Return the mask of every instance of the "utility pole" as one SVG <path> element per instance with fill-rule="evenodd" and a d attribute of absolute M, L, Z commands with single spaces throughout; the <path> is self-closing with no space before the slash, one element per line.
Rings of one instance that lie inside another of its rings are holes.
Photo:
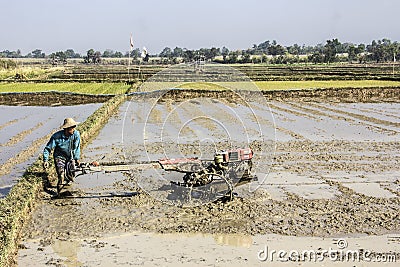
<path fill-rule="evenodd" d="M 393 55 L 393 59 L 392 70 L 392 75 L 394 79 L 394 67 L 396 60 L 396 54 L 394 51 Z"/>
<path fill-rule="evenodd" d="M 130 84 L 130 74 L 129 76 L 130 65 L 131 59 L 130 61 L 130 56 L 134 45 L 133 44 L 132 34 L 131 32 L 130 39 L 130 48 L 128 56 L 128 81 Z"/>

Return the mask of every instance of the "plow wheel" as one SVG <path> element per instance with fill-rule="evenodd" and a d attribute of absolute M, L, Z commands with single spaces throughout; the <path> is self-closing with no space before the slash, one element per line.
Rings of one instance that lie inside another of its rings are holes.
<path fill-rule="evenodd" d="M 203 204 L 212 202 L 223 199 L 224 200 L 229 200 L 229 201 L 233 199 L 233 186 L 230 180 L 226 178 L 225 179 L 225 175 L 214 173 L 206 173 L 197 177 L 197 181 L 203 181 L 204 183 L 199 185 L 193 184 L 189 182 L 185 184 L 172 183 L 172 189 L 169 196 L 168 196 L 170 200 L 175 200 L 179 201 L 182 205 L 189 204 Z"/>
<path fill-rule="evenodd" d="M 211 201 L 213 201 L 226 197 L 229 199 L 227 200 L 232 200 L 233 196 L 233 186 L 229 180 L 224 177 L 224 175 L 216 174 L 207 174 L 208 178 L 211 182 L 209 184 L 205 185 L 207 191 L 206 193 L 209 197 Z"/>

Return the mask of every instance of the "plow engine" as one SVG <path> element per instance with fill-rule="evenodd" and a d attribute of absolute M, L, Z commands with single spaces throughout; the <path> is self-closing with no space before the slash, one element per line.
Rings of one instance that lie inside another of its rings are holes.
<path fill-rule="evenodd" d="M 171 181 L 171 187 L 173 191 L 171 197 L 179 200 L 188 201 L 192 200 L 193 198 L 203 200 L 214 200 L 222 198 L 227 198 L 231 200 L 233 196 L 233 188 L 237 186 L 257 180 L 257 177 L 251 174 L 252 165 L 253 151 L 249 148 L 237 149 L 224 151 L 216 153 L 213 160 L 201 160 L 197 158 L 163 159 L 158 161 L 165 171 L 176 171 L 184 173 L 183 182 L 179 182 Z"/>

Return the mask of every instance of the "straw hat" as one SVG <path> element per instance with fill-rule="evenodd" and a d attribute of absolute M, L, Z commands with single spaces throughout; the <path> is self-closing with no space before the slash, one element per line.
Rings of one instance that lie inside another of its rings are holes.
<path fill-rule="evenodd" d="M 72 118 L 68 118 L 64 119 L 64 122 L 62 126 L 60 127 L 63 129 L 69 128 L 75 126 L 79 124 L 81 122 L 77 122 Z"/>

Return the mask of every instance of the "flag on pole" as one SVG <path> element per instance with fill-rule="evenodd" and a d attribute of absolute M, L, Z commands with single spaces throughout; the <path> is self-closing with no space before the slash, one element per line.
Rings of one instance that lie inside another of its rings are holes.
<path fill-rule="evenodd" d="M 131 52 L 134 46 L 132 35 L 131 33 L 130 40 L 130 48 Z"/>

